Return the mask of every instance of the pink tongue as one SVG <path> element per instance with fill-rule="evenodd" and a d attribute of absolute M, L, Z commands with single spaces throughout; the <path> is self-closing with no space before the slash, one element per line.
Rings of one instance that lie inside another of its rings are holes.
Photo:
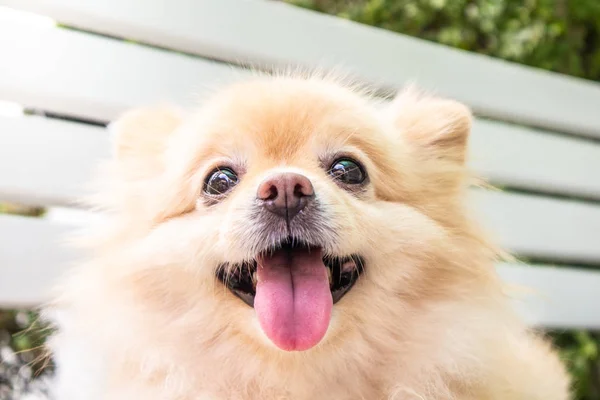
<path fill-rule="evenodd" d="M 302 250 L 289 252 L 279 251 L 270 256 L 263 256 L 258 259 L 257 283 L 254 307 L 260 324 L 264 332 L 274 344 L 283 350 L 290 351 L 300 351 L 310 349 L 321 341 L 328 328 L 333 304 L 326 267 L 323 263 L 321 249 L 311 249 L 310 251 Z"/>

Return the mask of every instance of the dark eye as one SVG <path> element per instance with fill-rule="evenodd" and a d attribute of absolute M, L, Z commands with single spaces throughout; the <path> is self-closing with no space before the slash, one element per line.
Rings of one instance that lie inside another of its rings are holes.
<path fill-rule="evenodd" d="M 366 177 L 365 173 L 362 166 L 357 162 L 351 159 L 345 158 L 336 160 L 331 166 L 329 172 L 334 178 L 345 184 L 353 185 L 363 183 Z"/>
<path fill-rule="evenodd" d="M 238 177 L 231 169 L 227 168 L 218 168 L 209 175 L 206 180 L 204 190 L 207 194 L 215 196 L 223 195 L 230 190 L 236 185 L 238 181 Z"/>

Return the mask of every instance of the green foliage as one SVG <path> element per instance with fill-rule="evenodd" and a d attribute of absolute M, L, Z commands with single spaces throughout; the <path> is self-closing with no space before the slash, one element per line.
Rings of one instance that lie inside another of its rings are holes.
<path fill-rule="evenodd" d="M 286 2 L 371 25 L 470 51 L 549 70 L 594 80 L 600 80 L 600 1 L 596 0 L 341 0 L 285 0 Z"/>
<path fill-rule="evenodd" d="M 27 362 L 35 372 L 40 372 L 47 367 L 51 367 L 44 345 L 48 336 L 52 332 L 48 327 L 40 323 L 38 314 L 30 310 L 0 310 L 0 347 L 5 340 L 9 340 L 7 344 Z"/>
<path fill-rule="evenodd" d="M 552 336 L 554 342 L 560 349 L 562 358 L 573 378 L 576 397 L 579 400 L 596 400 L 600 399 L 600 334 L 581 331 L 570 332 L 554 333 Z"/>

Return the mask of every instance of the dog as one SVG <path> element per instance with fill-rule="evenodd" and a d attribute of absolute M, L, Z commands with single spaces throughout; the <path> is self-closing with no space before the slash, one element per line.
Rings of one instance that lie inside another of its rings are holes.
<path fill-rule="evenodd" d="M 58 329 L 48 343 L 56 363 L 56 397 L 60 400 L 199 400 L 247 399 L 556 400 L 570 399 L 570 382 L 557 354 L 545 338 L 528 328 L 518 317 L 493 266 L 503 255 L 477 221 L 466 198 L 475 179 L 465 164 L 472 117 L 471 110 L 459 102 L 411 88 L 402 90 L 390 101 L 380 99 L 363 87 L 329 76 L 287 74 L 253 77 L 219 89 L 194 110 L 183 110 L 171 105 L 143 107 L 126 112 L 111 125 L 114 154 L 101 172 L 93 205 L 106 214 L 106 223 L 84 237 L 88 257 L 70 273 L 46 311 Z"/>

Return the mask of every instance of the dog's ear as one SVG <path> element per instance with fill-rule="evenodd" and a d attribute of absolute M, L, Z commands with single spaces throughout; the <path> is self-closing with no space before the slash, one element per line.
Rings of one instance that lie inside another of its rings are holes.
<path fill-rule="evenodd" d="M 173 106 L 161 105 L 151 107 L 137 108 L 126 112 L 113 122 L 109 124 L 108 129 L 112 137 L 113 153 L 113 158 L 121 172 L 129 179 L 140 179 L 149 178 L 160 173 L 164 167 L 164 155 L 170 135 L 180 126 L 183 118 L 183 111 Z"/>
<path fill-rule="evenodd" d="M 453 163 L 464 164 L 467 152 L 467 148 L 472 122 L 472 113 L 468 107 L 458 101 L 431 96 L 412 87 L 408 87 L 400 92 L 387 108 L 393 123 L 403 137 L 404 141 L 418 151 L 422 151 L 424 156 L 434 158 Z"/>

